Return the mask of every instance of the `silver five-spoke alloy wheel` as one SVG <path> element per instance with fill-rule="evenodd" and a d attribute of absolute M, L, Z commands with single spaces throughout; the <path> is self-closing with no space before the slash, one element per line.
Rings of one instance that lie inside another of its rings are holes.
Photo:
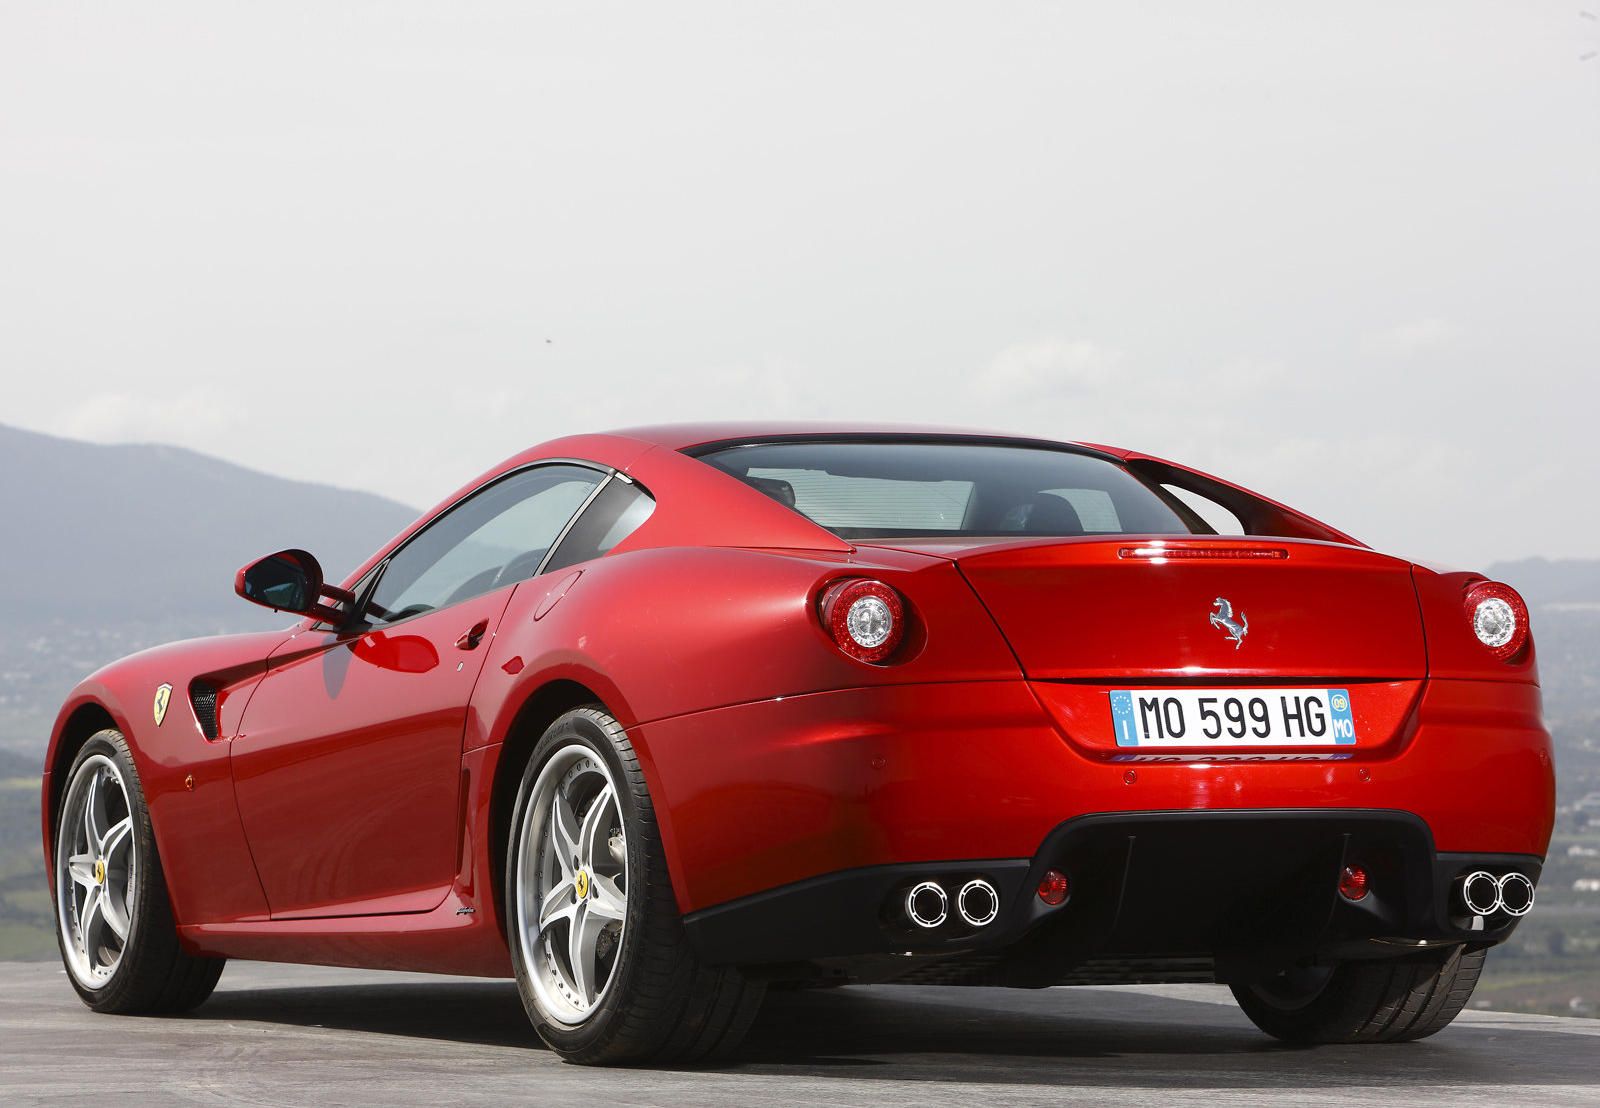
<path fill-rule="evenodd" d="M 600 1005 L 615 975 L 626 927 L 628 882 L 625 828 L 612 775 L 602 759 L 588 747 L 575 743 L 557 749 L 540 771 L 522 807 L 515 856 L 514 934 L 540 1006 L 549 1017 L 570 1027 L 584 1023 Z"/>
<path fill-rule="evenodd" d="M 69 786 L 63 806 L 56 852 L 56 900 L 66 962 L 78 984 L 87 989 L 96 990 L 108 983 L 122 959 L 135 909 L 137 853 L 128 790 L 120 770 L 111 758 L 98 754 L 81 762 Z"/>

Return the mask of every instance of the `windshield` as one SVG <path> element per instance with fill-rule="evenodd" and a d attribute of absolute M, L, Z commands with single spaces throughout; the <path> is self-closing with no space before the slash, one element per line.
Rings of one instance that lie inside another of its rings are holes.
<path fill-rule="evenodd" d="M 960 443 L 803 441 L 729 447 L 700 457 L 843 538 L 1003 536 L 1075 536 L 1195 533 L 1203 524 L 1187 525 L 1179 507 L 1113 461 L 1092 455 L 1034 447 Z"/>

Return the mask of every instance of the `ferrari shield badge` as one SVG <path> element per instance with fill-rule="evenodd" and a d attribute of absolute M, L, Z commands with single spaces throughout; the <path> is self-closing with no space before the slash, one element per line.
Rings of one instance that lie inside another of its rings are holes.
<path fill-rule="evenodd" d="M 172 688 L 170 684 L 163 683 L 156 689 L 153 705 L 153 714 L 156 725 L 160 726 L 164 719 L 170 699 Z"/>

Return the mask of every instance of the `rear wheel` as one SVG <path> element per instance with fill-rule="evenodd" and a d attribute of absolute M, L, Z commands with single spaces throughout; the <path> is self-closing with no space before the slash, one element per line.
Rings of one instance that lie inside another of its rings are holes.
<path fill-rule="evenodd" d="M 507 851 L 506 916 L 515 972 L 525 1009 L 542 1039 L 567 1061 L 589 1064 L 695 1060 L 726 1055 L 738 1045 L 759 1007 L 765 988 L 733 969 L 704 966 L 691 950 L 673 895 L 651 800 L 633 748 L 620 724 L 602 709 L 591 707 L 571 711 L 552 724 L 533 751 L 519 789 Z"/>
<path fill-rule="evenodd" d="M 89 738 L 71 766 L 56 825 L 54 876 L 58 940 L 70 981 L 86 1004 L 96 1011 L 112 1013 L 175 1013 L 192 1009 L 211 995 L 225 960 L 191 956 L 180 945 L 140 781 L 124 736 L 108 728 Z"/>
<path fill-rule="evenodd" d="M 1447 950 L 1419 953 L 1397 958 L 1289 970 L 1261 983 L 1231 986 L 1244 1013 L 1264 1032 L 1285 1041 L 1299 1044 L 1414 1041 L 1431 1035 L 1449 1025 L 1467 1003 L 1480 974 L 1488 948 L 1459 946 Z"/>

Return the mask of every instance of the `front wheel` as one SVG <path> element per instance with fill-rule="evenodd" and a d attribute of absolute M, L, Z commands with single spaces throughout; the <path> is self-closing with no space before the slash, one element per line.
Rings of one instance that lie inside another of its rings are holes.
<path fill-rule="evenodd" d="M 1464 1009 L 1481 972 L 1488 948 L 1459 946 L 1447 950 L 1423 952 L 1390 959 L 1344 963 L 1336 966 L 1292 969 L 1261 983 L 1231 986 L 1234 996 L 1247 1016 L 1265 1033 L 1296 1044 L 1413 1041 L 1443 1030 Z"/>
<path fill-rule="evenodd" d="M 138 773 L 123 734 L 109 728 L 92 736 L 79 752 L 70 769 L 56 824 L 54 878 L 58 940 L 70 981 L 85 1003 L 96 1011 L 112 1013 L 175 1013 L 189 1010 L 207 999 L 217 982 L 225 961 L 189 955 L 180 945 Z"/>
<path fill-rule="evenodd" d="M 621 725 L 599 707 L 571 710 L 550 726 L 533 751 L 519 788 L 508 845 L 505 888 L 509 943 L 523 1005 L 541 1038 L 567 1061 L 588 1064 L 683 1061 L 724 1056 L 738 1045 L 759 1007 L 765 988 L 734 969 L 705 967 L 691 950 L 675 901 L 649 793 L 633 749 Z"/>

